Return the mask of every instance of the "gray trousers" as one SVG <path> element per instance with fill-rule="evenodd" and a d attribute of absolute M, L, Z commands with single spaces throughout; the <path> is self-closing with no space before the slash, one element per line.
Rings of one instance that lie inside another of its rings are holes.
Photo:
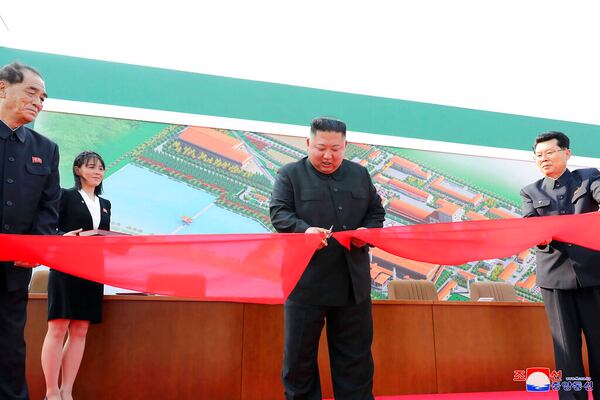
<path fill-rule="evenodd" d="M 593 383 L 593 394 L 595 400 L 600 400 L 600 287 L 590 287 L 570 290 L 541 288 L 545 308 L 552 333 L 555 359 L 556 370 L 562 370 L 562 377 L 564 382 L 566 377 L 585 377 L 582 352 L 582 332 L 585 337 L 587 346 L 590 375 Z M 588 391 L 559 390 L 559 399 L 588 399 Z"/>

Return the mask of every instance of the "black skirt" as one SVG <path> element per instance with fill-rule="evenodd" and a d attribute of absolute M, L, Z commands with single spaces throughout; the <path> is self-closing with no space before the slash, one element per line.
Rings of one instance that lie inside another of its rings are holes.
<path fill-rule="evenodd" d="M 59 319 L 84 320 L 90 321 L 91 325 L 102 321 L 103 285 L 101 284 L 51 269 L 49 274 L 48 289 L 48 320 Z"/>

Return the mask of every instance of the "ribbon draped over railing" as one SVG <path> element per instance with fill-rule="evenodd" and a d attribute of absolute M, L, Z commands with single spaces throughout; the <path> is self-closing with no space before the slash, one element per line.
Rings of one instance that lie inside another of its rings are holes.
<path fill-rule="evenodd" d="M 274 304 L 283 302 L 296 284 L 321 240 L 320 234 L 168 235 L 138 236 L 104 236 L 88 237 L 13 235 L 1 234 L 0 239 L 0 260 L 16 260 L 42 264 L 69 274 L 114 286 L 149 293 L 218 301 L 248 302 Z M 576 215 L 415 225 L 337 232 L 332 237 L 350 249 L 351 238 L 357 238 L 392 254 L 415 260 L 448 265 L 462 264 L 471 261 L 507 257 L 544 241 L 552 239 L 600 250 L 600 212 Z"/>

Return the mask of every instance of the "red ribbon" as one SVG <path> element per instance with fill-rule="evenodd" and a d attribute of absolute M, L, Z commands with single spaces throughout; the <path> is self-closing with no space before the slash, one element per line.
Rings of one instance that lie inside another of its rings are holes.
<path fill-rule="evenodd" d="M 345 247 L 350 248 L 350 238 L 357 238 L 394 255 L 414 260 L 447 265 L 458 265 L 472 261 L 508 257 L 550 239 L 571 243 L 600 251 L 600 212 L 584 214 L 517 219 L 490 220 L 416 225 L 338 232 L 332 235 Z"/>
<path fill-rule="evenodd" d="M 5 235 L 0 235 L 0 259 L 39 263 L 73 275 L 118 287 L 150 293 L 210 300 L 274 304 L 283 302 L 296 284 L 321 240 L 319 234 L 180 235 L 79 237 L 20 235 Z M 507 257 L 551 238 L 600 251 L 600 212 L 576 215 L 416 225 L 340 232 L 334 233 L 333 237 L 348 248 L 353 236 L 393 254 L 415 260 L 448 265 L 462 264 L 471 261 Z"/>
<path fill-rule="evenodd" d="M 296 284 L 317 247 L 321 239 L 318 235 L 289 234 L 204 235 L 106 236 L 84 237 L 59 236 L 10 235 L 0 235 L 0 260 L 16 260 L 42 264 L 57 270 L 91 280 L 118 287 L 149 293 L 218 301 L 249 302 L 272 304 L 282 303 Z"/>

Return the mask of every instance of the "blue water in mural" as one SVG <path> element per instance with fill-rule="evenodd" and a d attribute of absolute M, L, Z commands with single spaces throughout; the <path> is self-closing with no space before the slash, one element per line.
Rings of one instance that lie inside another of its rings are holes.
<path fill-rule="evenodd" d="M 132 227 L 142 229 L 141 234 L 203 234 L 242 233 L 263 233 L 269 231 L 258 222 L 217 206 L 213 204 L 216 199 L 214 195 L 187 185 L 165 176 L 129 163 L 104 181 L 104 196 L 112 202 L 112 229 L 117 230 L 121 227 Z M 183 224 L 181 219 L 185 217 L 196 217 L 189 225 Z"/>

